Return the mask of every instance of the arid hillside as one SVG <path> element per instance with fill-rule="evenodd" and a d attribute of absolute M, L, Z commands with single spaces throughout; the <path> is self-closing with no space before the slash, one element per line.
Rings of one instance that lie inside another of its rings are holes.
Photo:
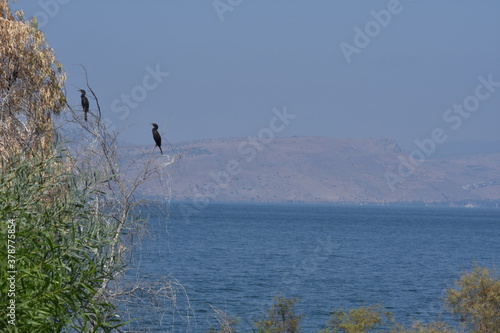
<path fill-rule="evenodd" d="M 328 202 L 335 203 L 369 203 L 384 204 L 394 203 L 431 204 L 436 203 L 459 205 L 495 204 L 500 201 L 500 153 L 491 153 L 456 155 L 439 158 L 435 156 L 426 156 L 425 160 L 419 159 L 419 153 L 410 155 L 402 151 L 392 138 L 349 139 L 337 139 L 321 137 L 292 137 L 288 138 L 276 138 L 265 143 L 260 141 L 234 138 L 196 141 L 178 144 L 166 149 L 166 153 L 179 153 L 183 155 L 175 169 L 170 182 L 173 200 L 190 201 L 299 202 L 314 203 Z M 150 184 L 143 195 L 154 196 L 156 186 L 167 186 L 163 184 Z M 126 147 L 132 155 L 138 147 Z"/>

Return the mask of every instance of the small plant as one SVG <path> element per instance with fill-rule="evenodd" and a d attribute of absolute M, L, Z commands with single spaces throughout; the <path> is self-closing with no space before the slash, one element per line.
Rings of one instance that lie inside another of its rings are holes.
<path fill-rule="evenodd" d="M 456 331 L 450 327 L 448 325 L 446 322 L 439 321 L 433 322 L 426 324 L 419 322 L 414 322 L 411 328 L 407 329 L 399 325 L 395 325 L 391 331 L 391 333 L 456 333 Z"/>
<path fill-rule="evenodd" d="M 259 333 L 295 333 L 300 332 L 299 322 L 300 324 L 301 315 L 295 315 L 295 314 L 293 309 L 297 302 L 297 298 L 289 299 L 278 296 L 275 296 L 273 305 L 268 312 L 268 316 L 255 323 Z"/>
<path fill-rule="evenodd" d="M 475 267 L 472 271 L 465 274 L 456 283 L 457 289 L 448 289 L 445 303 L 455 317 L 461 321 L 463 329 L 473 333 L 500 332 L 500 278 L 492 274 L 487 268 Z"/>
<path fill-rule="evenodd" d="M 387 320 L 391 318 L 391 314 L 388 312 L 384 312 L 380 305 L 375 305 L 368 307 L 362 307 L 345 311 L 341 309 L 333 311 L 329 320 L 326 328 L 320 331 L 320 333 L 361 333 L 368 332 L 377 326 L 384 326 L 384 320 Z"/>

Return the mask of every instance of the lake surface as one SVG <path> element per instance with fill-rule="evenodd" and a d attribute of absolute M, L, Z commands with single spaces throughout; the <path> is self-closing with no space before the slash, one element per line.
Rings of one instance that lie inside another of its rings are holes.
<path fill-rule="evenodd" d="M 168 217 L 164 211 L 150 209 L 149 237 L 143 239 L 135 254 L 142 279 L 152 281 L 159 275 L 167 275 L 182 284 L 184 291 L 179 291 L 176 301 L 177 309 L 160 315 L 156 312 L 140 306 L 132 310 L 132 317 L 142 317 L 128 328 L 156 332 L 205 332 L 215 321 L 211 304 L 240 319 L 239 332 L 252 332 L 251 323 L 262 318 L 269 308 L 275 295 L 299 298 L 295 313 L 302 314 L 302 327 L 304 332 L 316 332 L 324 326 L 332 309 L 374 305 L 378 303 L 393 313 L 399 322 L 409 323 L 413 320 L 427 321 L 450 318 L 444 311 L 442 297 L 463 272 L 470 269 L 474 263 L 490 268 L 498 268 L 500 255 L 500 209 L 370 207 L 362 206 L 211 204 L 186 217 L 186 211 L 192 204 L 171 204 Z"/>

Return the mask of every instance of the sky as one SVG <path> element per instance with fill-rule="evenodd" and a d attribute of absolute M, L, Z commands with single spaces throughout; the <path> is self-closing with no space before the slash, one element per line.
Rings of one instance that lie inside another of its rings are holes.
<path fill-rule="evenodd" d="M 148 1 L 112 0 L 18 0 L 11 8 L 24 10 L 25 17 L 36 17 L 42 30 L 68 75 L 66 87 L 70 104 L 79 107 L 79 89 L 86 89 L 85 76 L 81 64 L 87 68 L 90 86 L 97 94 L 103 115 L 115 129 L 123 129 L 121 140 L 144 145 L 152 142 L 150 123 L 157 122 L 164 138 L 171 142 L 230 137 L 324 136 L 338 138 L 394 137 L 405 150 L 417 149 L 419 143 L 433 141 L 437 144 L 500 140 L 500 1 L 496 0 L 374 0 L 366 1 L 344 0 L 152 0 Z M 91 99 L 91 110 L 95 110 L 95 101 Z"/>

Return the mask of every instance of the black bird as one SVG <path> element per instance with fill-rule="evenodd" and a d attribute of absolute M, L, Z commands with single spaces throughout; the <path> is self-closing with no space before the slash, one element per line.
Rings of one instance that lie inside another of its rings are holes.
<path fill-rule="evenodd" d="M 84 95 L 86 95 L 86 91 L 81 89 L 79 90 L 81 93 L 81 103 L 84 113 L 84 118 L 86 122 L 87 120 L 87 114 L 89 111 L 89 103 L 88 98 Z"/>
<path fill-rule="evenodd" d="M 151 124 L 153 127 L 152 132 L 154 140 L 155 140 L 156 146 L 158 146 L 160 150 L 161 154 L 164 154 L 162 153 L 161 144 L 161 137 L 158 131 L 158 125 L 154 123 L 151 123 Z"/>

